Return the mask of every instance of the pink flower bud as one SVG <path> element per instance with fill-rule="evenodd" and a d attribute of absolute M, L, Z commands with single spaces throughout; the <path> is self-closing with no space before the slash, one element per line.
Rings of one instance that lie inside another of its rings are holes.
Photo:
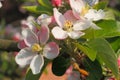
<path fill-rule="evenodd" d="M 52 5 L 57 7 L 61 6 L 62 2 L 62 0 L 52 0 L 51 3 L 52 1 Z"/>
<path fill-rule="evenodd" d="M 118 59 L 118 65 L 120 68 L 120 56 Z"/>
<path fill-rule="evenodd" d="M 108 78 L 110 79 L 106 79 L 109 80 L 115 80 L 115 78 Z"/>

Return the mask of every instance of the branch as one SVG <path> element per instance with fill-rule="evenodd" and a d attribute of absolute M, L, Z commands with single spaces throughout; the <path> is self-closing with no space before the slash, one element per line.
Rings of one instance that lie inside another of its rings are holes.
<path fill-rule="evenodd" d="M 17 46 L 17 42 L 16 42 L 12 40 L 10 40 L 0 39 L 0 51 L 19 51 L 20 50 Z"/>

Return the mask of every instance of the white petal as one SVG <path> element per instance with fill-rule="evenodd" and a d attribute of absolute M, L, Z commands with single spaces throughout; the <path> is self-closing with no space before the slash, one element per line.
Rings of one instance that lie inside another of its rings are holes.
<path fill-rule="evenodd" d="M 56 8 L 53 9 L 54 13 L 54 16 L 57 23 L 60 27 L 63 27 L 64 26 L 65 18 Z"/>
<path fill-rule="evenodd" d="M 85 17 L 89 20 L 97 21 L 104 18 L 105 14 L 103 10 L 101 10 L 101 9 L 97 11 L 98 10 L 93 9 L 89 9 L 88 13 L 84 15 L 86 16 L 83 17 Z"/>
<path fill-rule="evenodd" d="M 28 63 L 29 65 L 31 61 L 35 54 L 36 53 L 31 53 L 33 52 L 29 49 L 31 48 L 24 48 L 23 50 L 22 48 L 16 56 L 15 59 L 16 63 L 20 65 L 21 66 L 26 66 Z"/>
<path fill-rule="evenodd" d="M 43 50 L 43 54 L 46 58 L 51 59 L 56 58 L 57 57 L 59 53 L 59 49 L 58 45 L 54 42 L 51 42 L 46 45 L 45 46 Z"/>
<path fill-rule="evenodd" d="M 90 21 L 86 20 L 87 21 L 77 21 L 77 22 L 73 24 L 73 29 L 76 30 L 84 30 L 90 27 Z"/>
<path fill-rule="evenodd" d="M 34 57 L 31 62 L 30 67 L 33 73 L 33 74 L 37 74 L 40 73 L 41 70 L 44 64 L 44 60 L 42 55 L 38 55 L 34 56 Z"/>
<path fill-rule="evenodd" d="M 64 39 L 68 37 L 67 32 L 62 29 L 63 28 L 58 27 L 54 27 L 52 30 L 52 32 L 53 36 L 57 39 Z"/>
<path fill-rule="evenodd" d="M 37 23 L 43 25 L 49 25 L 51 22 L 51 17 L 46 14 L 41 14 L 37 19 Z"/>
<path fill-rule="evenodd" d="M 2 7 L 2 3 L 0 1 L 0 9 Z"/>
<path fill-rule="evenodd" d="M 68 33 L 69 37 L 73 39 L 77 39 L 84 35 L 85 35 L 85 33 L 78 31 L 73 31 Z"/>
<path fill-rule="evenodd" d="M 31 30 L 27 28 L 28 29 L 24 29 L 22 32 L 22 34 L 24 38 L 24 40 L 27 46 L 30 46 L 34 44 L 34 43 L 38 43 L 38 39 L 36 34 Z"/>
<path fill-rule="evenodd" d="M 76 12 L 80 14 L 83 8 L 84 6 L 85 8 L 85 3 L 81 0 L 69 0 L 71 8 L 73 8 L 71 9 L 75 11 L 73 12 Z"/>

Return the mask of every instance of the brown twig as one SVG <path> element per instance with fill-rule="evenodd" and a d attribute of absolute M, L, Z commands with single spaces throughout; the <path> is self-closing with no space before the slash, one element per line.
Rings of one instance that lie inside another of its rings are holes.
<path fill-rule="evenodd" d="M 19 51 L 20 50 L 17 46 L 17 42 L 16 42 L 12 40 L 10 40 L 0 39 L 0 51 Z"/>

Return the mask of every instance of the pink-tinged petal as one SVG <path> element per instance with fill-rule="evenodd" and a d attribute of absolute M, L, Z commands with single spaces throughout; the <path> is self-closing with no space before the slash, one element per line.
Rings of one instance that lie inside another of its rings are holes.
<path fill-rule="evenodd" d="M 28 46 L 32 46 L 34 43 L 38 43 L 38 39 L 36 34 L 31 30 L 27 28 L 26 30 L 25 28 L 22 32 L 23 37 L 26 45 Z"/>
<path fill-rule="evenodd" d="M 63 27 L 64 25 L 65 20 L 66 20 L 64 16 L 55 8 L 53 9 L 54 13 L 54 16 L 57 23 L 60 27 Z"/>
<path fill-rule="evenodd" d="M 36 54 L 32 52 L 30 48 L 26 47 L 28 48 L 21 49 L 17 55 L 16 54 L 15 60 L 18 65 L 22 66 L 26 66 L 28 63 L 29 65 L 32 59 L 35 55 Z"/>
<path fill-rule="evenodd" d="M 44 64 L 44 59 L 42 55 L 38 55 L 34 56 L 34 57 L 31 62 L 30 67 L 33 73 L 33 74 L 37 74 L 40 73 L 41 70 Z"/>
<path fill-rule="evenodd" d="M 72 74 L 73 66 L 71 65 L 66 71 L 65 73 L 69 75 L 70 74 Z"/>
<path fill-rule="evenodd" d="M 91 22 L 87 20 L 83 21 L 76 21 L 73 25 L 73 30 L 84 30 L 90 27 Z"/>
<path fill-rule="evenodd" d="M 69 10 L 65 12 L 64 15 L 65 18 L 70 21 L 75 22 L 77 19 L 73 14 L 72 10 Z"/>
<path fill-rule="evenodd" d="M 118 57 L 118 65 L 120 68 L 120 57 Z"/>
<path fill-rule="evenodd" d="M 21 40 L 18 44 L 18 48 L 21 49 L 26 48 L 24 47 L 28 47 L 27 46 L 24 41 L 25 40 Z"/>
<path fill-rule="evenodd" d="M 45 46 L 43 50 L 43 54 L 46 58 L 51 59 L 56 58 L 59 54 L 59 47 L 58 46 L 55 42 L 51 42 L 46 45 Z"/>
<path fill-rule="evenodd" d="M 53 36 L 57 39 L 61 39 L 60 40 L 64 39 L 68 37 L 67 32 L 65 31 L 61 28 L 56 26 L 56 27 L 53 28 L 52 31 Z"/>
<path fill-rule="evenodd" d="M 49 28 L 46 26 L 42 26 L 40 29 L 40 30 L 37 35 L 38 35 L 39 41 L 41 44 L 45 44 L 49 38 Z"/>
<path fill-rule="evenodd" d="M 77 39 L 84 35 L 85 35 L 85 33 L 78 31 L 73 31 L 68 33 L 69 37 L 73 39 Z"/>
<path fill-rule="evenodd" d="M 80 73 L 77 71 L 72 71 L 71 75 L 70 73 L 67 80 L 81 80 L 80 77 Z"/>

